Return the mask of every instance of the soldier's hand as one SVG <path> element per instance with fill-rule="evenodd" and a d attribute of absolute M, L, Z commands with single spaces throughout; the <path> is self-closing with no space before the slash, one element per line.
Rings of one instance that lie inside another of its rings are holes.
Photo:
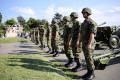
<path fill-rule="evenodd" d="M 91 43 L 90 45 L 89 43 L 87 46 L 88 49 L 91 49 L 92 47 Z"/>
<path fill-rule="evenodd" d="M 80 42 L 78 40 L 76 44 L 79 49 L 80 46 Z"/>
<path fill-rule="evenodd" d="M 71 42 L 70 43 L 69 41 L 68 46 L 71 47 Z"/>

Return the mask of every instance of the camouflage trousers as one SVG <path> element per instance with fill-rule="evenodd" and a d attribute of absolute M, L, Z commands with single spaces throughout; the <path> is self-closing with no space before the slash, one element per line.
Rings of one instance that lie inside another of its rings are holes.
<path fill-rule="evenodd" d="M 94 70 L 95 69 L 93 57 L 94 47 L 92 49 L 88 49 L 87 46 L 88 45 L 83 43 L 82 46 L 82 48 L 84 55 L 87 66 L 87 69 Z"/>
<path fill-rule="evenodd" d="M 71 59 L 73 59 L 73 56 L 71 52 L 71 48 L 70 48 L 68 43 L 66 42 L 68 41 L 64 41 L 64 49 L 66 57 L 70 60 Z"/>
<path fill-rule="evenodd" d="M 35 44 L 38 45 L 39 43 L 39 41 L 37 37 L 35 37 Z"/>
<path fill-rule="evenodd" d="M 51 39 L 51 47 L 53 51 L 59 51 L 59 43 L 58 39 Z"/>
<path fill-rule="evenodd" d="M 51 50 L 50 43 L 50 37 L 48 36 L 46 36 L 46 40 L 48 40 L 46 42 L 48 43 L 46 43 L 49 50 Z"/>
<path fill-rule="evenodd" d="M 80 53 L 77 52 L 78 49 L 76 45 L 77 41 L 78 40 L 72 40 L 71 47 L 72 47 L 72 51 L 74 58 L 75 59 L 79 59 L 79 62 L 81 62 L 80 57 Z"/>
<path fill-rule="evenodd" d="M 39 40 L 42 48 L 43 46 L 44 48 L 44 40 L 43 42 L 44 36 L 42 35 L 41 34 Z"/>
<path fill-rule="evenodd" d="M 31 35 L 31 41 L 34 42 L 34 37 L 35 36 Z"/>

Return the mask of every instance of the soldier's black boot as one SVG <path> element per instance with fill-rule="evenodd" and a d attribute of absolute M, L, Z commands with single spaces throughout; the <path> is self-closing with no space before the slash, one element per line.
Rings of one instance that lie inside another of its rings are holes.
<path fill-rule="evenodd" d="M 95 78 L 94 70 L 90 70 L 88 69 L 87 73 L 81 77 L 85 80 L 91 80 Z"/>
<path fill-rule="evenodd" d="M 53 56 L 54 57 L 58 57 L 59 56 L 59 52 L 57 50 Z"/>
<path fill-rule="evenodd" d="M 74 66 L 74 62 L 72 57 L 70 60 L 69 58 L 69 60 L 65 65 L 65 67 L 70 67 Z"/>
<path fill-rule="evenodd" d="M 54 54 L 55 51 L 53 49 L 50 53 L 50 54 Z"/>
<path fill-rule="evenodd" d="M 77 64 L 74 68 L 70 69 L 73 71 L 71 72 L 77 72 L 82 70 L 83 68 L 80 63 L 79 59 L 77 58 L 76 57 L 75 61 Z"/>

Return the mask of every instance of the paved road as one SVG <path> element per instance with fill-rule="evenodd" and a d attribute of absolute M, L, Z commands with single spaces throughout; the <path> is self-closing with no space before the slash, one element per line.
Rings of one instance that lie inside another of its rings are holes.
<path fill-rule="evenodd" d="M 32 43 L 10 43 L 8 44 L 0 44 L 0 54 L 39 54 L 43 55 L 44 56 L 48 56 L 45 52 L 45 54 L 41 52 L 40 54 L 40 50 L 38 47 L 39 46 L 37 46 Z M 120 58 L 117 58 L 113 60 L 109 63 L 109 67 L 108 65 L 105 70 L 97 70 L 95 71 L 96 77 L 94 80 L 120 80 Z M 67 60 L 64 54 L 60 54 L 60 56 L 53 58 L 54 57 L 49 57 L 52 62 L 54 60 L 63 62 L 63 64 L 66 63 Z M 95 50 L 95 54 L 103 53 L 107 53 L 110 51 L 99 50 Z M 77 73 L 77 74 L 81 75 L 80 76 L 84 74 L 86 71 L 87 70 L 84 70 Z M 81 52 L 81 57 L 83 61 L 84 59 L 84 57 L 82 53 Z"/>

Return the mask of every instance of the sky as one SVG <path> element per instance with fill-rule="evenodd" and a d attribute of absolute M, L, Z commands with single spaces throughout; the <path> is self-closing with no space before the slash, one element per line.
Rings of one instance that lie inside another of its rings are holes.
<path fill-rule="evenodd" d="M 81 22 L 83 22 L 84 19 L 81 13 L 81 11 L 84 7 L 88 7 L 91 8 L 92 12 L 91 18 L 94 18 L 92 19 L 98 23 L 96 24 L 101 24 L 102 22 L 106 22 L 107 24 L 105 25 L 120 25 L 120 0 L 0 0 L 0 11 L 2 14 L 3 18 L 3 22 L 4 22 L 8 19 L 15 18 L 15 20 L 18 16 L 22 16 L 27 20 L 31 17 L 38 19 L 45 19 L 49 21 L 50 22 L 56 12 L 58 12 L 64 16 L 69 16 L 71 12 L 77 12 L 79 15 L 79 19 L 77 19 Z"/>

